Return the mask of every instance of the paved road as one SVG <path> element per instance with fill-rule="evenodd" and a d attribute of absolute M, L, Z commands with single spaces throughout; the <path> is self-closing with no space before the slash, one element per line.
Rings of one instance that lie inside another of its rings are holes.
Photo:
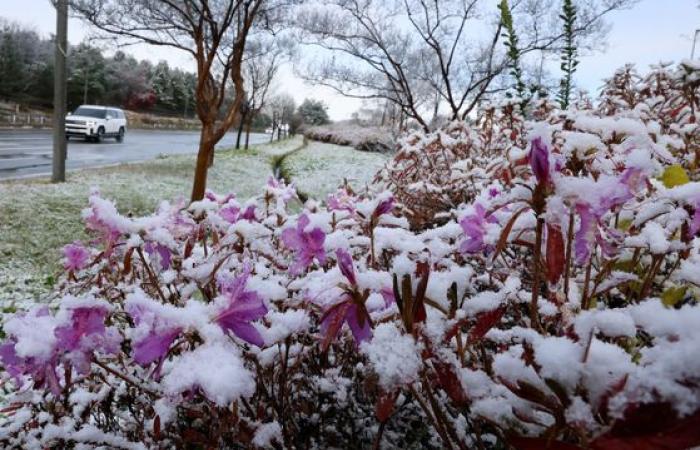
<path fill-rule="evenodd" d="M 169 131 L 129 130 L 123 143 L 116 143 L 114 139 L 107 139 L 99 144 L 85 141 L 79 138 L 72 138 L 68 144 L 67 169 L 101 166 L 125 162 L 130 162 L 154 159 L 160 155 L 193 154 L 198 150 L 199 133 L 195 131 Z M 8 179 L 36 175 L 51 174 L 52 138 L 50 130 L 0 130 L 0 179 Z M 217 146 L 217 148 L 229 148 L 235 144 L 235 133 L 228 133 Z M 267 142 L 270 136 L 263 134 L 251 134 L 251 144 Z"/>

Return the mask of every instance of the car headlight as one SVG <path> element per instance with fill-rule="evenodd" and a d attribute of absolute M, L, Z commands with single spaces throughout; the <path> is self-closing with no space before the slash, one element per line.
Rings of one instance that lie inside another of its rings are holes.
<path fill-rule="evenodd" d="M 93 126 L 97 123 L 93 121 L 89 121 L 88 120 L 87 125 L 92 126 Z"/>

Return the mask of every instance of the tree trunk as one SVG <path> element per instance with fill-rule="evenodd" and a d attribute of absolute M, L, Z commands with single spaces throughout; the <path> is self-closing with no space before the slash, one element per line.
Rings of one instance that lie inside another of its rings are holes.
<path fill-rule="evenodd" d="M 214 145 L 210 146 L 212 147 L 210 151 L 208 152 L 207 167 L 209 168 L 213 167 L 214 163 Z"/>
<path fill-rule="evenodd" d="M 215 144 L 213 137 L 213 125 L 203 123 L 200 138 L 200 143 L 196 163 L 194 180 L 191 197 L 191 202 L 202 200 L 205 195 L 208 170 L 213 162 L 213 156 Z"/>
<path fill-rule="evenodd" d="M 246 118 L 247 114 L 243 113 L 241 117 L 237 132 L 236 146 L 235 147 L 236 149 L 240 149 L 241 139 L 242 134 L 244 126 L 246 122 Z M 247 140 L 246 143 L 246 147 L 245 147 L 247 150 Z"/>
<path fill-rule="evenodd" d="M 249 139 L 251 130 L 252 122 L 252 117 L 248 119 L 246 125 L 246 130 L 245 149 L 247 150 L 249 147 Z"/>

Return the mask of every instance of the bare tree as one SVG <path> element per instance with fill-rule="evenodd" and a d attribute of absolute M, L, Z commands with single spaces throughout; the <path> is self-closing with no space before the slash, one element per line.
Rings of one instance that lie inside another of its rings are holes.
<path fill-rule="evenodd" d="M 247 150 L 253 118 L 258 115 L 265 106 L 272 87 L 273 82 L 282 62 L 293 52 L 293 42 L 283 37 L 266 35 L 257 37 L 248 44 L 248 49 L 244 64 L 244 77 L 246 84 L 246 97 L 241 107 L 240 118 L 237 135 L 236 148 L 240 148 L 242 134 L 244 129 L 246 134 L 245 146 Z"/>
<path fill-rule="evenodd" d="M 278 141 L 282 138 L 282 125 L 291 123 L 296 109 L 296 104 L 294 98 L 288 94 L 278 94 L 271 98 L 265 108 L 272 120 L 272 133 L 270 139 L 270 143 L 274 140 L 276 132 Z"/>
<path fill-rule="evenodd" d="M 205 193 L 208 167 L 212 159 L 215 146 L 233 125 L 246 97 L 244 86 L 243 61 L 248 36 L 257 23 L 268 25 L 273 22 L 277 3 L 271 0 L 72 0 L 73 9 L 89 22 L 123 45 L 142 43 L 172 48 L 188 53 L 193 57 L 197 67 L 197 80 L 195 92 L 196 112 L 202 126 L 191 198 L 193 202 L 202 199 Z"/>
<path fill-rule="evenodd" d="M 367 99 L 378 99 L 395 103 L 402 113 L 427 130 L 437 117 L 440 108 L 446 108 L 451 119 L 467 118 L 484 97 L 503 87 L 494 80 L 507 76 L 509 61 L 502 39 L 503 26 L 495 4 L 487 0 L 317 0 L 306 3 L 298 9 L 297 22 L 300 43 L 322 49 L 301 72 L 306 79 L 329 87 L 346 96 Z M 538 54 L 557 54 L 565 38 L 559 18 L 561 0 L 512 0 L 510 6 L 521 45 L 518 51 L 521 57 Z M 573 31 L 580 46 L 590 49 L 602 43 L 607 29 L 603 18 L 609 12 L 630 6 L 638 0 L 581 0 L 578 5 L 577 23 Z"/>

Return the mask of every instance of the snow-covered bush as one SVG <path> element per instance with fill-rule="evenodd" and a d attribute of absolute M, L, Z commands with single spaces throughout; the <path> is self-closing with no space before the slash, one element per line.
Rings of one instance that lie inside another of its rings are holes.
<path fill-rule="evenodd" d="M 519 175 L 531 130 L 520 112 L 519 99 L 514 99 L 484 107 L 473 125 L 463 122 L 456 122 L 429 134 L 417 132 L 404 138 L 396 155 L 377 176 L 376 181 L 394 192 L 399 207 L 415 229 L 424 229 L 443 222 L 462 202 L 471 202 L 479 188 L 478 180 L 499 178 L 507 184 Z M 700 66 L 697 61 L 685 61 L 673 69 L 667 64 L 655 66 L 646 77 L 639 76 L 632 65 L 626 65 L 606 81 L 595 109 L 585 96 L 575 101 L 577 108 L 560 111 L 553 102 L 543 99 L 533 104 L 530 113 L 534 120 L 546 122 L 559 130 L 552 135 L 554 145 L 567 152 L 576 147 L 580 157 L 595 150 L 608 152 L 623 139 L 650 139 L 661 148 L 669 148 L 681 156 L 677 162 L 684 167 L 694 169 L 700 157 L 700 129 L 697 125 L 696 111 L 700 106 Z M 618 127 L 592 128 L 589 118 L 598 119 L 608 116 Z"/>
<path fill-rule="evenodd" d="M 350 123 L 340 123 L 334 124 L 314 126 L 305 128 L 303 132 L 305 137 L 312 140 L 346 146 L 350 146 L 362 151 L 386 153 L 395 151 L 395 141 L 393 133 L 389 127 L 369 126 L 363 126 Z"/>
<path fill-rule="evenodd" d="M 406 144 L 443 142 L 460 161 L 443 170 L 463 174 L 465 197 L 455 198 L 435 227 L 412 227 L 393 193 L 380 191 L 357 194 L 344 187 L 321 204 L 309 201 L 299 213 L 289 212 L 296 195 L 293 187 L 271 179 L 261 197 L 247 201 L 209 193 L 206 199 L 188 206 L 163 203 L 153 216 L 136 218 L 119 215 L 115 205 L 94 192 L 82 217 L 95 240 L 65 247 L 64 297 L 55 304 L 16 314 L 4 323 L 5 340 L 0 349 L 7 392 L 0 428 L 1 445 L 14 448 L 78 447 L 147 448 L 200 446 L 210 448 L 547 448 L 687 448 L 700 443 L 700 182 L 689 125 L 664 127 L 653 118 L 638 117 L 648 108 L 637 106 L 607 115 L 594 110 L 557 112 L 558 119 L 513 123 L 512 134 L 493 134 L 493 141 L 512 142 L 501 152 L 470 154 L 484 132 L 454 125 L 437 135 L 409 137 Z M 685 123 L 695 124 L 695 106 Z"/>

